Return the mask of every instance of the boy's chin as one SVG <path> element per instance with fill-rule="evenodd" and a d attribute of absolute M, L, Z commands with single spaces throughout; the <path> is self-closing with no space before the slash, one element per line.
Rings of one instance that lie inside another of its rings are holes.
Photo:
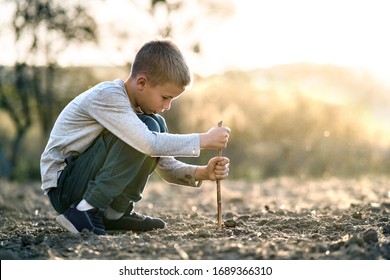
<path fill-rule="evenodd" d="M 160 112 L 157 110 L 152 110 L 144 108 L 143 110 L 141 107 L 141 109 L 144 113 L 145 114 L 150 114 L 148 115 L 153 114 L 157 114 Z"/>

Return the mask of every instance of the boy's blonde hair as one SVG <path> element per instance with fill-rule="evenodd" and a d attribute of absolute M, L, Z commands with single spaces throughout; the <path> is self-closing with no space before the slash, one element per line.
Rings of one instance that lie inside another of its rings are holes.
<path fill-rule="evenodd" d="M 166 83 L 170 83 L 185 88 L 191 84 L 192 77 L 186 62 L 179 48 L 169 39 L 163 39 L 161 40 L 157 40 L 151 41 L 143 45 L 136 55 L 131 70 L 131 77 L 134 78 L 139 74 L 145 74 L 152 86 L 162 85 Z"/>

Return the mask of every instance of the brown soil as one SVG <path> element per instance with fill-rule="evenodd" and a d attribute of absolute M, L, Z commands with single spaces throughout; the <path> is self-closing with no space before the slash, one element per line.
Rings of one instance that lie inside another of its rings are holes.
<path fill-rule="evenodd" d="M 166 221 L 168 225 L 166 229 L 143 233 L 129 232 L 111 232 L 106 236 L 97 236 L 88 232 L 76 235 L 66 232 L 55 223 L 56 213 L 52 209 L 48 200 L 41 192 L 39 183 L 17 184 L 0 181 L 0 259 L 199 259 L 337 259 L 390 259 L 390 178 L 379 178 L 373 177 L 353 180 L 328 179 L 324 180 L 301 180 L 282 178 L 256 183 L 235 182 L 229 180 L 222 182 L 222 206 L 224 227 L 220 230 L 216 230 L 216 189 L 214 182 L 206 182 L 201 189 L 196 189 L 174 186 L 159 182 L 151 182 L 144 193 L 144 199 L 136 205 L 137 212 L 160 217 Z"/>

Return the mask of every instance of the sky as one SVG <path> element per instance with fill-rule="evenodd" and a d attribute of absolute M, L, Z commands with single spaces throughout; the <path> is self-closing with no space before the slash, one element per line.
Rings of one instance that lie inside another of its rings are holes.
<path fill-rule="evenodd" d="M 386 1 L 367 0 L 358 0 L 352 1 L 344 0 L 332 1 L 299 0 L 289 1 L 278 0 L 266 1 L 254 1 L 245 0 L 236 2 L 237 10 L 235 16 L 214 30 L 205 39 L 204 45 L 206 60 L 213 61 L 212 69 L 217 71 L 224 67 L 247 69 L 299 62 L 308 62 L 365 68 L 374 72 L 384 78 L 390 78 L 390 38 L 389 34 L 390 22 Z M 214 46 L 220 46 L 222 42 L 226 47 L 216 49 Z"/>
<path fill-rule="evenodd" d="M 194 72 L 204 76 L 229 70 L 246 70 L 271 67 L 275 65 L 304 62 L 324 64 L 332 64 L 368 70 L 384 81 L 390 81 L 390 38 L 389 34 L 390 22 L 386 0 L 230 0 L 235 11 L 226 17 L 220 16 L 211 20 L 202 15 L 199 9 L 192 7 L 190 16 L 197 18 L 196 27 L 188 33 L 176 38 L 179 46 L 187 43 L 188 38 L 196 38 L 201 41 L 202 55 L 193 55 L 189 52 L 185 53 Z M 91 10 L 95 18 L 101 26 L 101 42 L 99 46 L 88 45 L 68 49 L 59 59 L 61 65 L 89 65 L 93 64 L 106 65 L 118 65 L 129 58 L 140 45 L 141 41 L 151 39 L 156 29 L 151 25 L 160 23 L 157 18 L 154 23 L 146 22 L 141 14 L 132 8 L 129 0 L 108 0 L 104 1 L 94 1 Z M 10 33 L 3 30 L 0 34 L 0 42 L 4 51 L 0 55 L 0 64 L 10 64 L 14 55 Z M 7 12 L 3 10 L 0 23 L 4 24 L 7 18 Z M 144 0 L 139 3 L 150 3 Z M 160 17 L 165 17 L 161 12 Z"/>

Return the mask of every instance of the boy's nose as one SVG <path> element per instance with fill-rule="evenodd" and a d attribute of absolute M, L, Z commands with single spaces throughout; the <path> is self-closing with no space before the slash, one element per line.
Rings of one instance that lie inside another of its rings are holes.
<path fill-rule="evenodd" d="M 163 104 L 165 105 L 163 106 L 164 110 L 169 110 L 171 106 L 171 101 L 169 101 Z"/>

